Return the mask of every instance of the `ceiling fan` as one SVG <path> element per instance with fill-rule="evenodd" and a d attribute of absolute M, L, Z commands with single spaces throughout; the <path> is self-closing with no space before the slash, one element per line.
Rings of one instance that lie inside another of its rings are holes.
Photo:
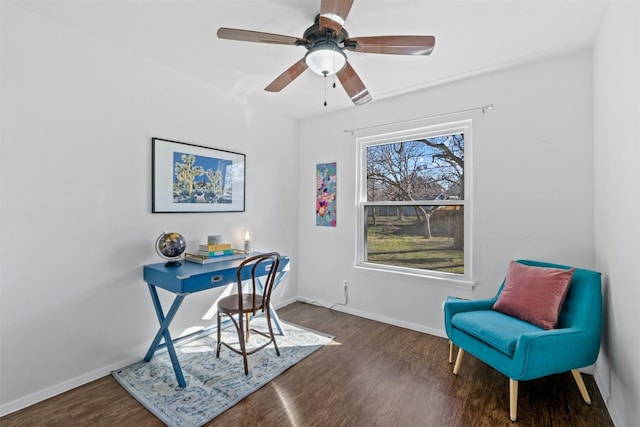
<path fill-rule="evenodd" d="M 429 55 L 434 48 L 435 40 L 434 36 L 406 35 L 378 36 L 350 38 L 343 26 L 353 4 L 354 0 L 321 0 L 320 14 L 316 16 L 314 24 L 305 30 L 303 38 L 255 31 L 220 27 L 217 34 L 220 39 L 299 46 L 303 46 L 308 50 L 303 59 L 299 60 L 268 85 L 264 90 L 278 93 L 309 68 L 316 73 L 325 77 L 335 74 L 354 104 L 359 105 L 369 102 L 372 98 L 364 84 L 348 61 L 344 50 L 366 53 L 406 55 Z"/>

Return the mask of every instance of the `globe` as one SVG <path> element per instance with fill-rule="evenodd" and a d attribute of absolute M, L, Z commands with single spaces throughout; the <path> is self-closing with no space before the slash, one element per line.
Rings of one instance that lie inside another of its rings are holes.
<path fill-rule="evenodd" d="M 176 232 L 163 233 L 157 238 L 155 245 L 156 252 L 163 258 L 168 260 L 164 267 L 176 267 L 181 265 L 179 259 L 186 248 L 186 242 L 183 236 Z"/>

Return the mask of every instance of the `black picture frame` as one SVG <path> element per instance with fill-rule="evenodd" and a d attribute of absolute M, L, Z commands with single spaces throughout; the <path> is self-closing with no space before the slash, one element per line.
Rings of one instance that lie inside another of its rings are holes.
<path fill-rule="evenodd" d="M 243 212 L 245 208 L 245 168 L 246 156 L 240 153 L 187 143 L 152 137 L 152 213 L 199 213 L 222 212 Z"/>

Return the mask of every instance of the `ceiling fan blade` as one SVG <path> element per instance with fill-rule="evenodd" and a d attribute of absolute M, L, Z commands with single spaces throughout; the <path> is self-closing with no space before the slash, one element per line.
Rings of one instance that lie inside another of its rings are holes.
<path fill-rule="evenodd" d="M 372 100 L 372 99 L 366 87 L 351 65 L 347 62 L 344 68 L 336 74 L 346 92 L 349 96 L 355 105 L 362 105 Z"/>
<path fill-rule="evenodd" d="M 266 87 L 264 91 L 273 92 L 278 92 L 282 90 L 305 71 L 308 67 L 303 58 L 286 70 Z"/>
<path fill-rule="evenodd" d="M 217 32 L 218 38 L 232 40 L 275 44 L 294 45 L 303 45 L 308 43 L 306 40 L 291 36 L 282 35 L 248 30 L 228 28 L 221 27 Z"/>
<path fill-rule="evenodd" d="M 399 36 L 383 36 L 361 37 L 349 39 L 345 41 L 345 48 L 347 49 L 365 53 L 390 54 L 405 55 L 428 55 L 433 51 L 435 43 L 435 37 L 431 36 L 401 35 Z"/>
<path fill-rule="evenodd" d="M 322 0 L 321 5 L 320 12 L 319 25 L 321 29 L 329 28 L 336 34 L 340 33 L 341 30 L 353 4 L 354 0 Z"/>

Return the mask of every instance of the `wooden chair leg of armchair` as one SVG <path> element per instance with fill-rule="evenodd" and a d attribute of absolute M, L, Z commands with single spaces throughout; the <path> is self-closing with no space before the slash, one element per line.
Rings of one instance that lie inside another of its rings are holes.
<path fill-rule="evenodd" d="M 582 377 L 580 373 L 577 369 L 572 369 L 571 372 L 575 381 L 577 384 L 581 394 L 585 402 L 590 405 L 591 404 L 591 400 L 588 392 L 585 385 Z"/>
<path fill-rule="evenodd" d="M 517 410 L 518 388 L 518 381 L 514 380 L 510 378 L 509 381 L 510 406 L 510 417 L 511 421 L 515 422 L 517 418 Z"/>
<path fill-rule="evenodd" d="M 454 375 L 457 375 L 460 369 L 463 357 L 465 353 L 463 349 L 461 348 L 459 348 L 458 353 L 454 367 L 453 372 Z"/>
<path fill-rule="evenodd" d="M 449 340 L 449 356 L 448 360 L 449 364 L 452 364 L 453 362 L 453 355 L 454 351 L 453 344 L 451 340 Z"/>

